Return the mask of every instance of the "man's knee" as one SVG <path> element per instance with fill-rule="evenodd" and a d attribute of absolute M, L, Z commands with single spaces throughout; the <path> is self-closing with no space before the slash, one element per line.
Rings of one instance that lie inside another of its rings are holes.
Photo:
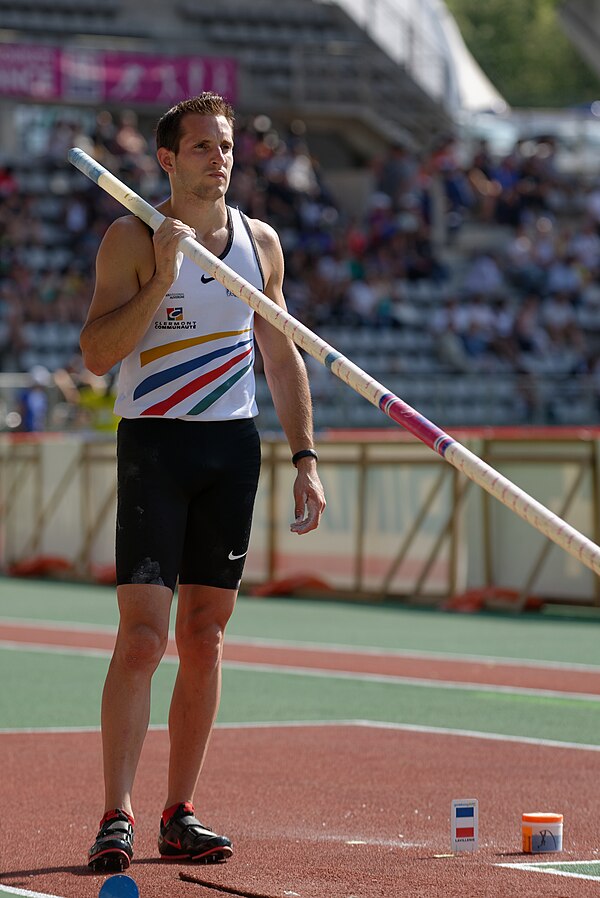
<path fill-rule="evenodd" d="M 224 634 L 224 626 L 219 622 L 212 620 L 208 620 L 202 615 L 192 615 L 179 624 L 177 631 L 177 645 L 181 663 L 195 667 L 196 671 L 212 672 L 218 665 L 221 658 Z"/>
<path fill-rule="evenodd" d="M 168 633 L 164 633 L 152 625 L 139 623 L 127 628 L 120 627 L 116 650 L 116 654 L 121 664 L 130 669 L 147 670 L 154 670 L 158 665 L 165 651 L 168 640 Z"/>

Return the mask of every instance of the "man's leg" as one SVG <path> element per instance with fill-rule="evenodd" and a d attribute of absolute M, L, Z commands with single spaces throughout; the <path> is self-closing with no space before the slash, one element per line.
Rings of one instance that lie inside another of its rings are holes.
<path fill-rule="evenodd" d="M 207 586 L 191 585 L 180 585 L 178 595 L 178 608 L 176 626 L 176 636 L 180 662 L 169 714 L 170 750 L 168 793 L 165 807 L 169 808 L 178 803 L 192 802 L 197 782 L 206 754 L 209 739 L 219 705 L 221 686 L 221 665 L 224 631 L 235 605 L 237 591 Z"/>
<path fill-rule="evenodd" d="M 131 794 L 141 751 L 149 720 L 151 678 L 166 648 L 172 590 L 163 586 L 146 584 L 119 586 L 117 591 L 120 614 L 119 631 L 104 687 L 102 703 L 102 731 L 105 795 L 105 812 L 96 838 L 88 853 L 88 864 L 95 873 L 105 874 L 127 869 L 133 856 L 134 826 Z"/>
<path fill-rule="evenodd" d="M 176 630 L 180 663 L 169 714 L 170 748 L 168 795 L 161 821 L 158 845 L 161 856 L 170 859 L 189 859 L 206 863 L 219 863 L 232 855 L 231 840 L 210 830 L 195 816 L 193 797 L 196 785 L 206 754 L 209 739 L 219 705 L 221 682 L 221 662 L 225 627 L 234 608 L 237 590 L 184 584 L 180 586 Z"/>
<path fill-rule="evenodd" d="M 119 808 L 132 815 L 131 792 L 149 720 L 151 678 L 167 646 L 170 607 L 173 593 L 167 586 L 145 585 L 120 585 L 117 591 L 120 614 L 119 628 L 114 651 L 105 683 L 102 702 L 102 732 L 106 811 Z"/>

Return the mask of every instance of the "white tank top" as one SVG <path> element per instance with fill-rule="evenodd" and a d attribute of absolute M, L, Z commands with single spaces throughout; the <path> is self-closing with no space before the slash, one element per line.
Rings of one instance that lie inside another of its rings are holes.
<path fill-rule="evenodd" d="M 253 310 L 190 260 L 183 256 L 177 278 L 164 298 L 146 332 L 134 351 L 122 360 L 119 375 L 115 413 L 124 418 L 160 417 L 210 421 L 254 417 L 258 412 L 255 396 L 254 365 Z M 240 211 L 228 206 L 229 241 L 220 259 L 258 289 L 264 289 L 263 277 L 255 243 L 246 220 Z"/>

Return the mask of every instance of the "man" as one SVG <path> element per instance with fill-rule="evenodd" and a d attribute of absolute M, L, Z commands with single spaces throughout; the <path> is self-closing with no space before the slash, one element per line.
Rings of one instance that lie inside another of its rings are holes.
<path fill-rule="evenodd" d="M 128 215 L 111 224 L 98 251 L 95 292 L 80 339 L 85 365 L 100 376 L 121 362 L 115 411 L 122 419 L 118 429 L 117 590 L 120 624 L 101 702 L 106 812 L 89 855 L 89 867 L 101 873 L 126 869 L 132 859 L 134 819 L 131 792 L 149 717 L 151 679 L 167 644 L 170 604 L 179 579 L 176 627 L 179 667 L 169 713 L 170 753 L 167 794 L 159 830 L 160 856 L 217 863 L 233 854 L 230 840 L 209 830 L 194 816 L 193 797 L 219 704 L 223 632 L 234 607 L 247 550 L 260 462 L 259 440 L 254 422 L 253 336 L 258 342 L 273 400 L 298 471 L 294 486 L 295 520 L 290 529 L 300 535 L 316 528 L 325 505 L 313 444 L 311 401 L 305 367 L 293 343 L 176 250 L 181 239 L 189 234 L 283 307 L 283 256 L 277 235 L 269 226 L 225 205 L 233 161 L 233 110 L 220 96 L 207 93 L 176 105 L 163 116 L 157 126 L 157 159 L 169 178 L 171 195 L 159 208 L 167 218 L 154 235 L 137 219 Z"/>

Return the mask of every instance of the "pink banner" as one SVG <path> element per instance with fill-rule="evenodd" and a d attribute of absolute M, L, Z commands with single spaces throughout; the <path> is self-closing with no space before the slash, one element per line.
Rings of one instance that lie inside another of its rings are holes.
<path fill-rule="evenodd" d="M 59 79 L 59 57 L 60 51 L 56 48 L 36 45 L 28 46 L 9 44 L 0 44 L 0 96 L 11 97 L 25 97 L 35 100 L 51 100 L 60 98 Z"/>
<path fill-rule="evenodd" d="M 63 101 L 86 103 L 105 103 L 113 105 L 136 105 L 149 104 L 165 107 L 206 90 L 215 91 L 234 103 L 236 99 L 237 62 L 230 58 L 190 56 L 170 56 L 153 54 L 54 48 L 34 45 L 0 44 L 0 96 L 20 97 L 40 101 Z"/>

